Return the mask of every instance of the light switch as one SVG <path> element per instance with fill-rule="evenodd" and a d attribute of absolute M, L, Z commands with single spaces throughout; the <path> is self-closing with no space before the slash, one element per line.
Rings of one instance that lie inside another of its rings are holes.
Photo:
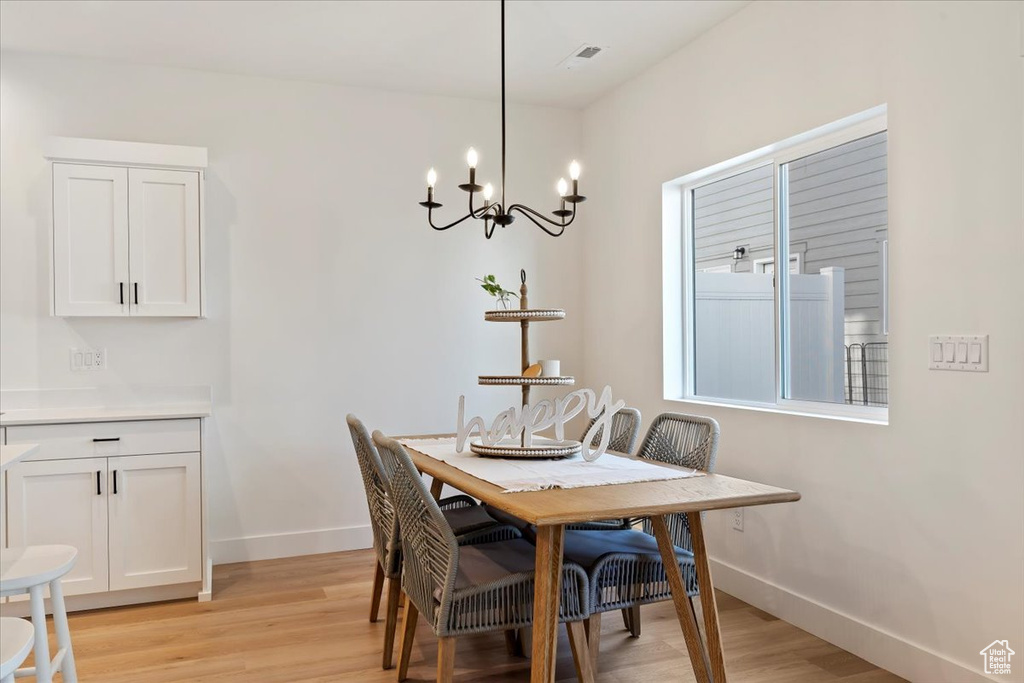
<path fill-rule="evenodd" d="M 105 370 L 106 368 L 106 353 L 105 349 L 90 349 L 70 348 L 71 370 L 75 372 Z"/>
<path fill-rule="evenodd" d="M 988 372 L 988 335 L 934 335 L 929 338 L 929 368 L 939 370 L 952 370 L 974 372 Z"/>

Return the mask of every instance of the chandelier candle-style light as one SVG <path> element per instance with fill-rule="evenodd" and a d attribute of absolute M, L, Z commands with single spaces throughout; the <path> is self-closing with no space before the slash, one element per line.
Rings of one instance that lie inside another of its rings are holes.
<path fill-rule="evenodd" d="M 475 149 L 471 147 L 467 152 L 466 159 L 469 169 L 469 181 L 457 187 L 469 193 L 468 214 L 446 225 L 436 225 L 431 214 L 443 205 L 434 200 L 434 189 L 437 179 L 437 172 L 432 167 L 427 174 L 427 200 L 418 204 L 428 209 L 428 221 L 432 228 L 439 231 L 447 230 L 470 218 L 483 220 L 485 238 L 490 239 L 496 226 L 508 226 L 516 219 L 512 212 L 520 213 L 551 236 L 557 237 L 563 234 L 566 226 L 570 225 L 576 217 L 576 206 L 587 198 L 579 194 L 578 184 L 580 165 L 574 159 L 569 166 L 569 174 L 571 181 L 571 191 L 565 178 L 560 178 L 556 186 L 560 199 L 560 208 L 551 212 L 557 219 L 552 220 L 540 212 L 522 204 L 507 204 L 505 193 L 506 145 L 505 33 L 505 0 L 501 0 L 501 137 L 502 141 L 501 166 L 500 201 L 491 203 L 495 188 L 489 183 L 482 186 L 476 183 L 476 169 L 479 158 Z M 483 193 L 483 205 L 474 207 L 474 197 L 476 193 Z M 571 209 L 566 208 L 567 203 L 571 204 Z"/>

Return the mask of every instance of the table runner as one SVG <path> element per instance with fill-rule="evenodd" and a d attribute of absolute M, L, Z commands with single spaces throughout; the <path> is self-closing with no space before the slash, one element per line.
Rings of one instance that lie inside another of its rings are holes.
<path fill-rule="evenodd" d="M 703 476 L 704 472 L 676 469 L 645 461 L 607 453 L 594 462 L 587 462 L 580 456 L 556 460 L 520 460 L 480 457 L 467 447 L 461 454 L 455 451 L 455 437 L 422 439 L 399 439 L 403 445 L 446 463 L 473 476 L 499 486 L 507 493 L 560 488 L 564 489 L 676 479 Z"/>

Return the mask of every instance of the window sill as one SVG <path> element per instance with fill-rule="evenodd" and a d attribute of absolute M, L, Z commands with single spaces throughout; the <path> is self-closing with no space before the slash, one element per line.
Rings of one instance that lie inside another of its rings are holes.
<path fill-rule="evenodd" d="M 888 415 L 888 408 L 882 407 L 830 404 L 796 401 L 786 401 L 780 404 L 773 404 L 698 397 L 677 397 L 665 396 L 666 400 L 683 403 L 720 407 L 796 416 L 829 419 L 850 422 L 887 426 L 889 422 Z"/>

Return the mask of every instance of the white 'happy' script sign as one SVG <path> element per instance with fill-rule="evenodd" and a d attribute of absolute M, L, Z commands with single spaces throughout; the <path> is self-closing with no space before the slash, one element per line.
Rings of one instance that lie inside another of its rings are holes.
<path fill-rule="evenodd" d="M 513 406 L 497 414 L 488 431 L 483 417 L 472 417 L 467 423 L 465 419 L 465 396 L 460 396 L 459 402 L 456 451 L 462 453 L 466 440 L 476 431 L 484 445 L 492 445 L 506 437 L 517 437 L 522 434 L 524 446 L 531 446 L 533 433 L 554 426 L 556 440 L 563 441 L 565 423 L 586 409 L 588 417 L 597 419 L 584 436 L 582 453 L 585 460 L 594 461 L 606 452 L 611 436 L 611 427 L 614 414 L 626 405 L 623 400 L 613 401 L 610 386 L 605 386 L 599 398 L 592 389 L 581 389 L 554 400 L 542 400 L 533 405 Z M 602 432 L 598 447 L 591 451 L 591 445 L 598 431 Z"/>

